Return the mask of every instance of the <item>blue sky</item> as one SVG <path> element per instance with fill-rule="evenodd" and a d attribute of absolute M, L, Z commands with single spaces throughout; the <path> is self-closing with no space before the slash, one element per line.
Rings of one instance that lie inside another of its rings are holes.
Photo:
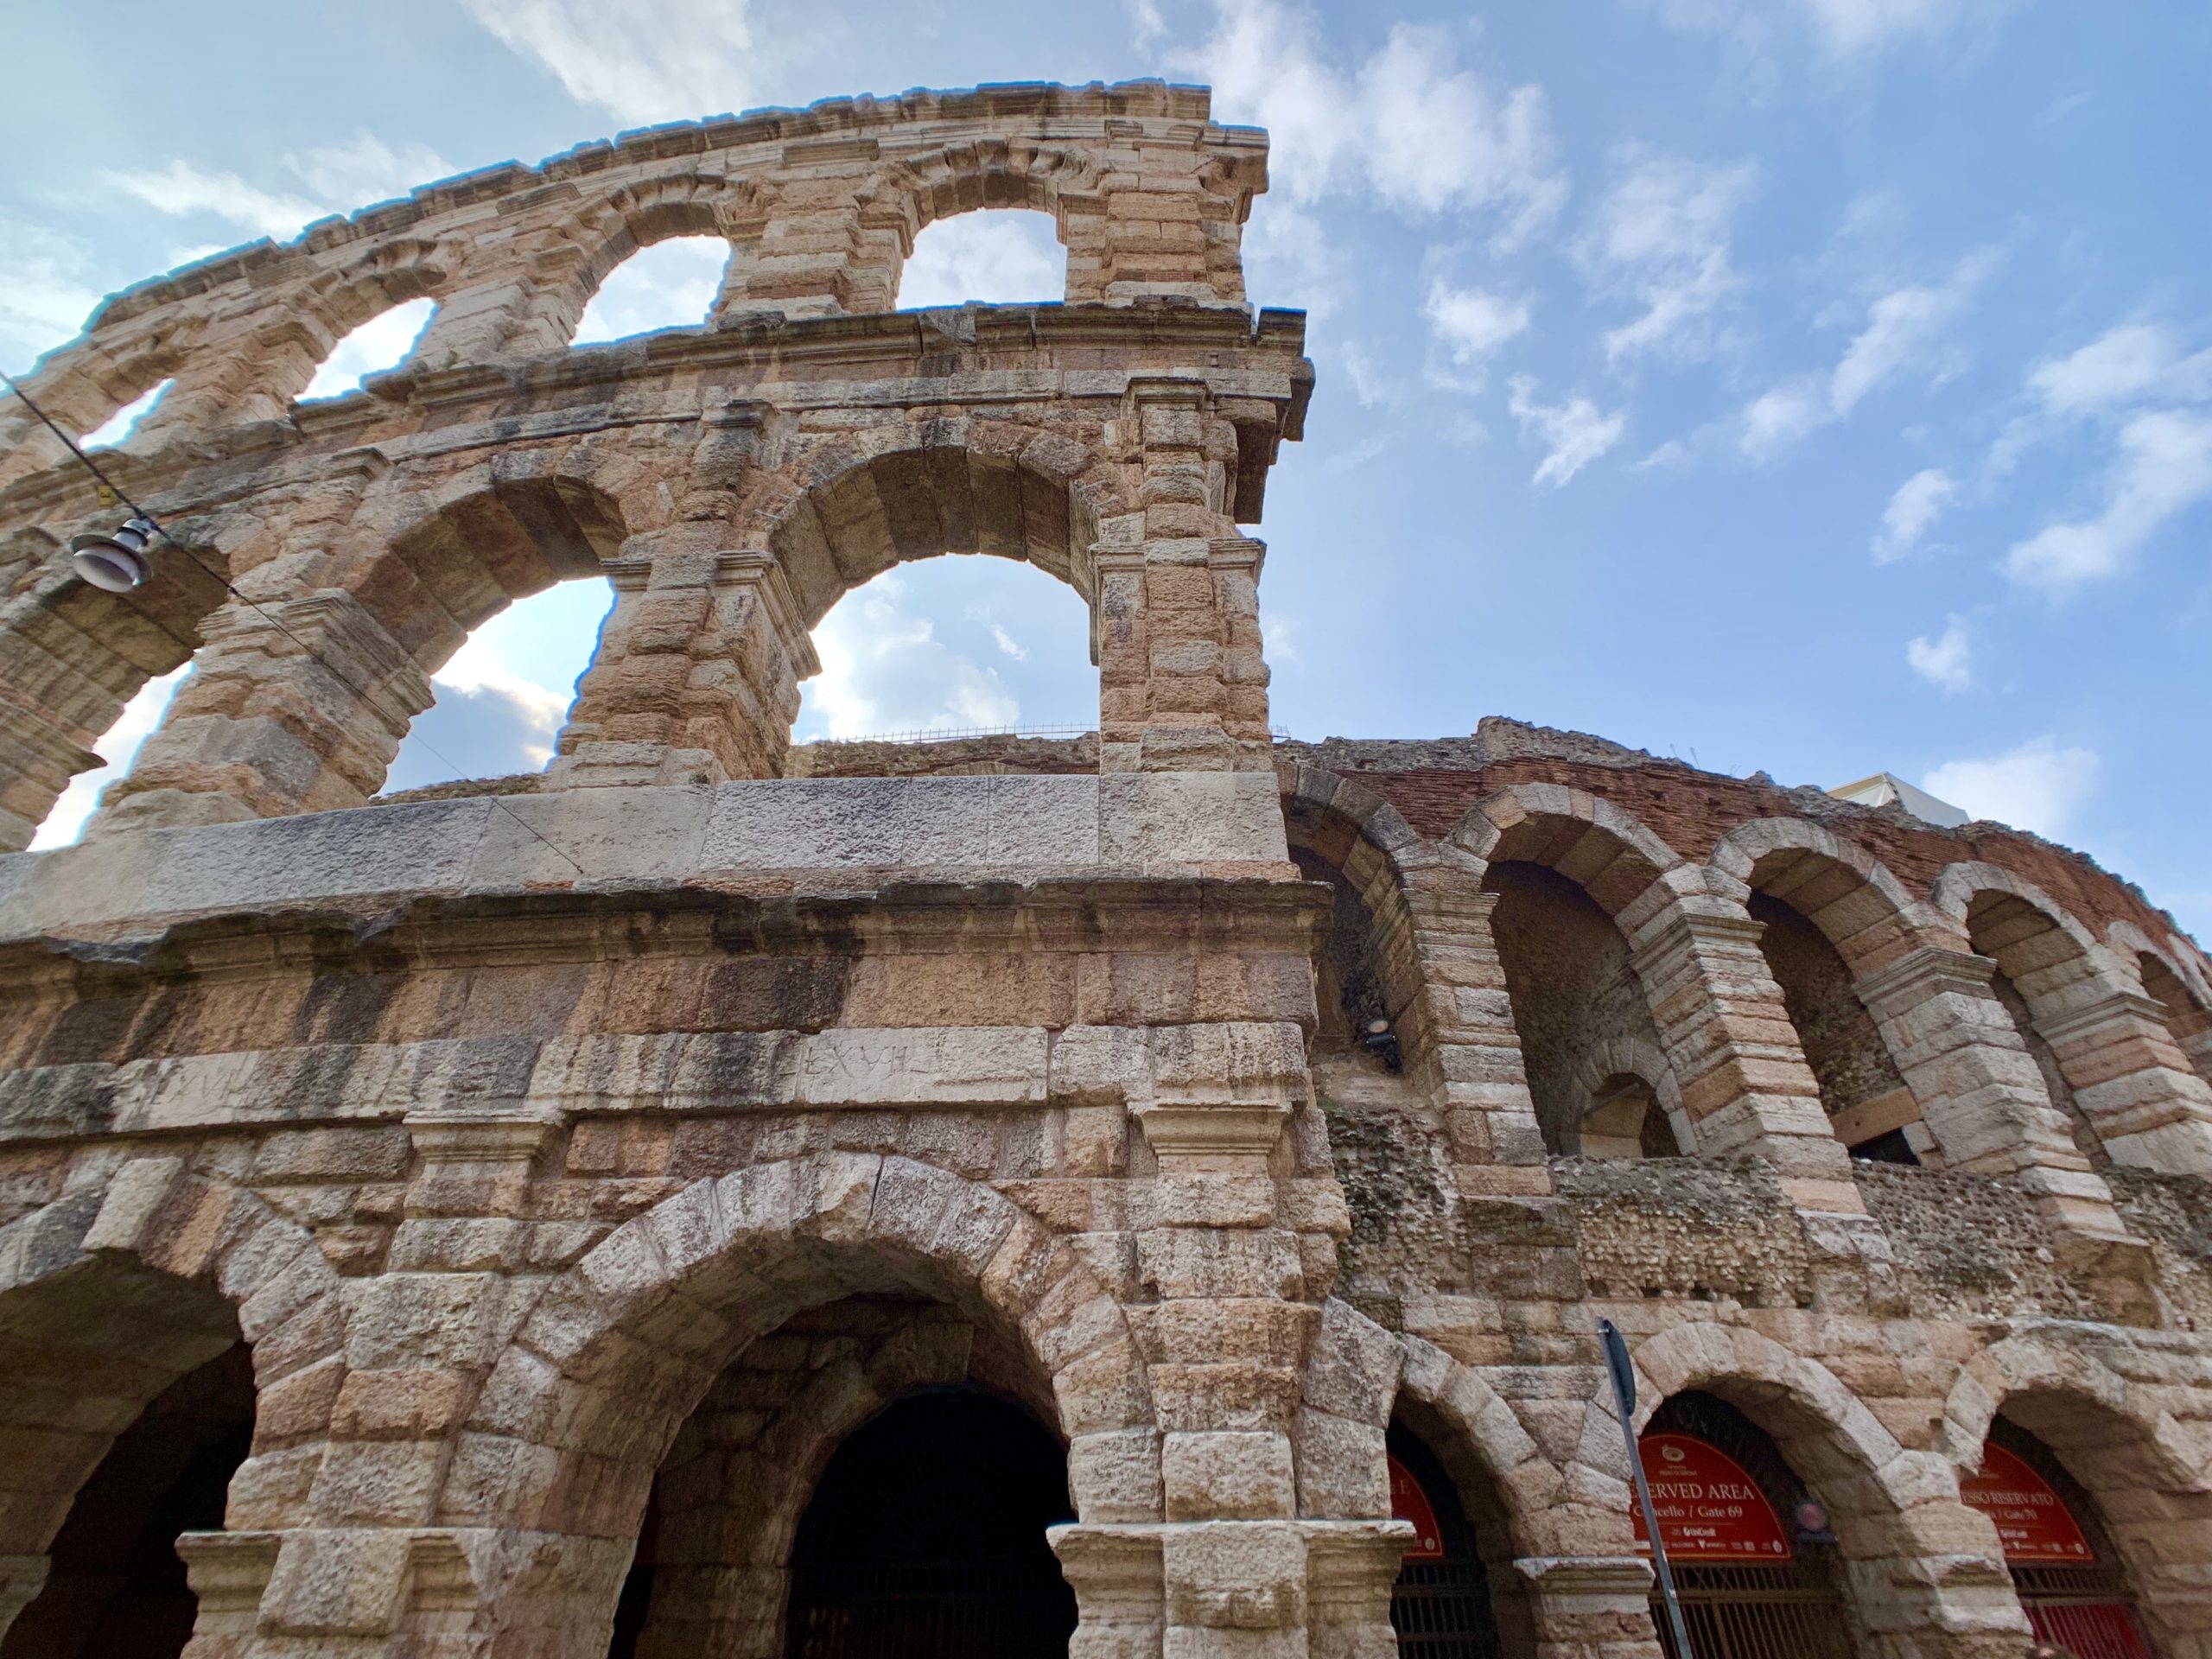
<path fill-rule="evenodd" d="M 2212 933 L 2212 775 L 2198 732 L 2212 685 L 2212 232 L 2202 167 L 2212 146 L 2212 4 L 2151 0 L 1586 0 L 1484 8 L 1221 0 L 1071 7 L 746 0 L 398 0 L 373 8 L 233 3 L 16 8 L 0 25 L 14 85 L 0 116 L 0 359 L 14 369 L 71 334 L 99 294 L 181 260 L 465 168 L 545 154 L 646 122 L 907 86 L 1161 75 L 1215 86 L 1217 118 L 1272 129 L 1274 185 L 1247 231 L 1249 286 L 1259 303 L 1307 308 L 1319 383 L 1305 443 L 1287 447 L 1270 489 L 1263 587 L 1278 723 L 1301 737 L 1464 734 L 1488 712 L 1588 729 L 1720 770 L 1830 785 L 1887 768 L 1966 806 L 2085 848 Z M 851 597 L 823 624 L 801 736 L 951 726 L 1089 724 L 1096 715 L 1079 601 L 1038 572 L 988 560 L 908 565 Z M 440 701 L 401 760 L 394 784 L 539 765 L 606 599 L 575 583 L 491 623 L 439 677 Z M 955 220 L 925 235 L 901 302 L 1051 296 L 1061 266 L 1043 220 L 1001 213 Z M 612 278 L 580 340 L 697 320 L 713 290 L 714 250 L 665 244 Z M 324 391 L 404 349 L 416 315 L 385 318 L 333 365 Z"/>

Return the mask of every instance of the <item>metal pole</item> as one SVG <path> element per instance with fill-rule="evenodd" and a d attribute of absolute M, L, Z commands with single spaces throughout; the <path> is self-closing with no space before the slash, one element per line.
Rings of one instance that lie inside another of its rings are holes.
<path fill-rule="evenodd" d="M 1694 1659 L 1667 1557 L 1633 1427 L 1635 1382 L 1624 1341 L 1612 1322 L 1600 1318 L 1598 1324 L 1644 1529 L 1652 1549 L 1655 1569 L 1675 1645 L 1676 1659 Z"/>

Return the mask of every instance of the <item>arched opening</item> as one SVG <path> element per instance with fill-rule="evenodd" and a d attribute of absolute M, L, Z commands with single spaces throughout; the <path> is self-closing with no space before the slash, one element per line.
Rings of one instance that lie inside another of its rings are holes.
<path fill-rule="evenodd" d="M 1393 1514 L 1414 1525 L 1415 1535 L 1393 1590 L 1390 1614 L 1402 1659 L 1501 1659 L 1533 1651 L 1522 1601 L 1513 1588 L 1512 1552 L 1497 1501 L 1480 1479 L 1469 1483 L 1475 1497 L 1471 1508 L 1463 1488 L 1426 1438 L 1401 1418 L 1394 1418 L 1386 1433 Z"/>
<path fill-rule="evenodd" d="M 1966 920 L 1971 948 L 1996 963 L 1992 988 L 2036 1064 L 2052 1103 L 2063 1113 L 2075 1146 L 2095 1168 L 2107 1168 L 2112 1161 L 2088 1114 L 2082 1107 L 2056 1052 L 2037 1026 L 2037 1012 L 2063 1010 L 2066 991 L 2093 971 L 2085 950 L 2052 917 L 2014 894 L 1990 890 L 1976 894 L 1968 906 Z"/>
<path fill-rule="evenodd" d="M 884 572 L 842 595 L 824 614 L 811 633 L 822 671 L 800 685 L 801 710 L 792 730 L 795 741 L 946 738 L 1014 731 L 1070 738 L 1096 728 L 1097 677 L 1090 664 L 1088 608 L 1065 582 L 1015 560 L 950 556 L 921 559 Z"/>
<path fill-rule="evenodd" d="M 2167 1030 L 2199 1075 L 2212 1083 L 2212 1010 L 2202 1005 L 2166 962 L 2149 951 L 2138 952 L 2137 959 L 2145 993 L 2161 1006 Z"/>
<path fill-rule="evenodd" d="M 1833 1129 L 1856 1159 L 1907 1165 L 1936 1162 L 1939 1156 L 1934 1139 L 1923 1122 L 1918 1103 L 1902 1076 L 1872 1014 L 1857 995 L 1851 969 L 1821 929 L 1790 903 L 1761 890 L 1750 895 L 1749 912 L 1761 925 L 1760 947 L 1815 1079 Z"/>
<path fill-rule="evenodd" d="M 1491 922 L 1536 1115 L 1548 1151 L 1556 1156 L 1636 1157 L 1643 1155 L 1648 1128 L 1651 1144 L 1675 1148 L 1676 1135 L 1659 1107 L 1652 1079 L 1637 1077 L 1618 1089 L 1619 1073 L 1607 1071 L 1595 1090 L 1589 1085 L 1593 1059 L 1625 1042 L 1656 1056 L 1660 1043 L 1645 996 L 1618 925 L 1579 883 L 1542 864 L 1502 858 L 1488 865 L 1483 889 L 1498 895 Z"/>
<path fill-rule="evenodd" d="M 896 308 L 912 309 L 965 304 L 1059 303 L 1067 289 L 1067 260 L 1052 215 L 1043 212 L 1015 209 L 961 213 L 931 223 L 920 231 L 901 270 Z"/>
<path fill-rule="evenodd" d="M 540 772 L 550 762 L 558 733 L 575 700 L 576 682 L 589 665 L 614 597 L 612 588 L 602 577 L 566 580 L 507 605 L 473 631 L 463 644 L 429 677 L 434 702 L 412 721 L 386 772 L 382 792 L 390 795 L 457 780 L 492 779 Z"/>
<path fill-rule="evenodd" d="M 78 842 L 107 786 L 128 774 L 139 748 L 161 723 L 191 664 L 187 663 L 146 682 L 125 705 L 115 722 L 91 746 L 104 765 L 73 775 L 39 826 L 29 844 L 33 851 L 69 845 Z"/>
<path fill-rule="evenodd" d="M 1063 1455 L 1057 1440 L 1020 1408 L 971 1390 L 935 1390 L 901 1400 L 846 1440 L 830 1460 L 801 1520 L 793 1547 L 786 1659 L 856 1659 L 882 1652 L 926 1659 L 1026 1659 L 1065 1649 L 1077 1622 L 1075 1599 L 1046 1541 L 1046 1528 L 1072 1521 Z"/>
<path fill-rule="evenodd" d="M 193 1631 L 197 1606 L 175 1547 L 181 1534 L 222 1528 L 229 1482 L 251 1446 L 256 1396 L 250 1351 L 240 1342 L 169 1385 L 121 1433 L 76 1494 L 47 1553 L 49 1565 L 45 1583 L 0 1641 L 0 1659 L 97 1659 L 125 1653 L 134 1659 L 172 1659 L 181 1653 Z"/>
<path fill-rule="evenodd" d="M 365 321 L 340 340 L 318 367 L 297 401 L 303 402 L 343 397 L 359 390 L 366 377 L 395 368 L 404 362 L 429 324 L 437 307 L 435 300 L 420 296 L 390 307 Z"/>
<path fill-rule="evenodd" d="M 1844 1594 L 1838 1548 L 1822 1506 L 1768 1435 L 1728 1402 L 1699 1390 L 1672 1395 L 1656 1409 L 1639 1438 L 1640 1454 L 1693 1649 L 1700 1659 L 1853 1659 L 1856 1619 Z M 1666 1611 L 1655 1585 L 1651 1616 L 1669 1659 L 1679 1659 Z M 1649 1551 L 1640 1506 L 1634 1514 L 1638 1547 Z"/>
<path fill-rule="evenodd" d="M 2001 1414 L 1992 1421 L 1978 1473 L 1961 1478 L 1961 1497 L 1994 1522 L 2013 1585 L 2037 1640 L 2063 1648 L 2085 1659 L 2152 1659 L 2134 1595 L 2095 1503 L 2037 1436 Z"/>
<path fill-rule="evenodd" d="M 1047 1541 L 1046 1528 L 1072 1520 L 1065 1453 L 1024 1362 L 988 1328 L 938 1302 L 863 1294 L 804 1312 L 746 1347 L 724 1368 L 682 1427 L 658 1471 L 617 1611 L 609 1659 L 671 1659 L 698 1650 L 825 1659 L 893 1654 L 919 1659 L 1065 1653 L 1077 1606 Z"/>
<path fill-rule="evenodd" d="M 107 448 L 120 448 L 126 444 L 142 423 L 151 416 L 174 383 L 174 377 L 166 378 L 120 408 L 95 429 L 81 435 L 79 446 L 88 450 Z"/>
<path fill-rule="evenodd" d="M 577 346 L 612 341 L 671 328 L 696 328 L 705 324 L 713 310 L 732 254 L 731 244 L 719 235 L 672 235 L 639 249 L 607 273 L 586 303 L 571 340 Z"/>

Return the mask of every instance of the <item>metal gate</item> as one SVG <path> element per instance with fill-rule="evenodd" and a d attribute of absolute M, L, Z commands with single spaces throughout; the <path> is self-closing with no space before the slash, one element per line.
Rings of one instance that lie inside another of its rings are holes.
<path fill-rule="evenodd" d="M 790 1652 L 849 1659 L 1042 1659 L 1067 1653 L 1069 1632 L 1065 1596 L 1036 1592 L 1032 1573 L 960 1561 L 857 1567 L 830 1566 L 801 1569 L 793 1574 L 789 1611 Z"/>
<path fill-rule="evenodd" d="M 1390 1614 L 1402 1659 L 1501 1659 L 1502 1650 L 1491 1606 L 1487 1570 L 1478 1560 L 1407 1560 L 1394 1587 Z"/>
<path fill-rule="evenodd" d="M 1852 1659 L 1840 1599 L 1817 1570 L 1800 1567 L 1723 1567 L 1684 1565 L 1674 1569 L 1679 1596 L 1695 1659 Z M 1669 1659 L 1679 1659 L 1664 1610 L 1655 1598 L 1651 1614 Z"/>
<path fill-rule="evenodd" d="M 2118 1575 L 2107 1567 L 2020 1567 L 2012 1569 L 2016 1590 L 2037 1639 L 2069 1649 L 2081 1659 L 2153 1659 L 2153 1652 Z"/>

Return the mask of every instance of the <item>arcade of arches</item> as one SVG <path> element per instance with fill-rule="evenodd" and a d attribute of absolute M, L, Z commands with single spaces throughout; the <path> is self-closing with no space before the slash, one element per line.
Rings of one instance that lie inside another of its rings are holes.
<path fill-rule="evenodd" d="M 139 687 L 190 664 L 175 702 L 76 847 L 0 855 L 0 1659 L 861 1659 L 955 1654 L 1109 1659 L 1664 1659 L 1670 1635 L 1595 1333 L 1601 1315 L 1627 1336 L 1646 1466 L 1699 1659 L 2018 1659 L 2039 1639 L 2088 1659 L 2212 1657 L 2212 962 L 2136 888 L 2065 849 L 1986 823 L 1953 829 L 1502 718 L 1441 740 L 1296 742 L 1273 731 L 1259 600 L 1268 478 L 1316 394 L 1301 314 L 1245 304 L 1240 228 L 1267 179 L 1265 135 L 1215 123 L 1204 90 L 1152 83 L 909 93 L 667 127 L 454 181 L 118 295 L 31 385 L 80 430 L 173 381 L 112 464 L 181 539 L 128 594 L 87 588 L 67 550 L 113 521 L 54 448 L 0 422 L 0 845 L 21 848 Z M 1019 559 L 1075 596 L 1095 731 L 908 743 L 795 743 L 792 719 L 831 607 L 888 570 L 945 552 Z M 570 581 L 607 582 L 613 604 L 543 772 L 380 793 L 436 673 L 503 607 Z M 892 310 L 923 231 L 987 207 L 1046 213 L 1065 257 L 1062 302 Z M 578 320 L 624 258 L 696 235 L 727 249 L 704 326 L 576 349 Z M 359 396 L 300 399 L 331 344 L 411 300 L 435 305 L 407 360 Z"/>

